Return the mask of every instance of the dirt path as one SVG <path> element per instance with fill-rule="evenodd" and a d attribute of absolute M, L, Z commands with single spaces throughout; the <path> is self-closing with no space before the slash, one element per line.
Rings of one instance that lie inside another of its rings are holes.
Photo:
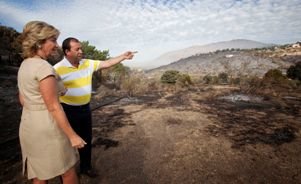
<path fill-rule="evenodd" d="M 222 125 L 215 115 L 210 115 L 202 110 L 202 106 L 196 103 L 184 101 L 188 97 L 183 96 L 179 99 L 180 106 L 170 105 L 172 98 L 167 96 L 157 101 L 159 103 L 128 105 L 113 105 L 102 108 L 94 112 L 94 135 L 98 135 L 94 140 L 93 156 L 94 164 L 98 171 L 100 176 L 93 180 L 83 177 L 81 182 L 88 183 L 113 184 L 127 183 L 136 184 L 159 184 L 172 183 L 176 184 L 209 183 L 301 183 L 300 133 L 297 131 L 294 141 L 275 146 L 261 143 L 253 144 L 246 144 L 240 147 L 233 147 L 233 141 L 228 137 L 221 134 L 213 133 L 209 127 Z M 111 117 L 104 120 L 100 117 Z"/>
<path fill-rule="evenodd" d="M 201 166 L 196 162 L 199 156 L 203 157 L 210 153 L 204 149 L 207 144 L 217 145 L 216 139 L 210 139 L 201 133 L 209 122 L 205 115 L 195 112 L 191 112 L 179 111 L 171 109 L 155 109 L 151 108 L 147 109 L 140 105 L 124 106 L 125 112 L 131 114 L 131 125 L 124 126 L 112 132 L 110 139 L 119 141 L 118 147 L 112 147 L 106 150 L 101 147 L 94 148 L 95 167 L 100 171 L 99 183 L 192 183 L 199 183 L 200 179 L 199 171 L 201 172 L 205 165 Z M 198 144 L 199 140 L 203 140 L 205 144 Z"/>

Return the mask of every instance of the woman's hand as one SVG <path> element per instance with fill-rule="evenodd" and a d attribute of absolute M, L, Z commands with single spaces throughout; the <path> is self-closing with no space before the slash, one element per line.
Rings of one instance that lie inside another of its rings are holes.
<path fill-rule="evenodd" d="M 77 135 L 73 136 L 70 138 L 70 140 L 72 147 L 74 147 L 78 149 L 82 148 L 87 144 L 82 138 Z"/>

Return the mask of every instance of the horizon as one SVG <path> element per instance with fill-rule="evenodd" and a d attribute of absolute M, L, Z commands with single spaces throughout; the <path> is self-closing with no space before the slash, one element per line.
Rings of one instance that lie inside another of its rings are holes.
<path fill-rule="evenodd" d="M 128 50 L 137 50 L 138 52 L 133 60 L 124 62 L 125 65 L 135 68 L 146 68 L 153 63 L 147 63 L 160 56 L 173 51 L 195 46 L 203 46 L 208 44 L 240 39 L 249 40 L 259 42 L 266 44 L 283 44 L 294 43 L 300 41 L 301 35 L 301 22 L 299 18 L 301 15 L 301 0 L 292 0 L 288 2 L 284 2 L 279 0 L 220 0 L 213 2 L 206 0 L 201 2 L 192 0 L 113 0 L 109 2 L 99 1 L 89 1 L 53 0 L 45 1 L 31 0 L 27 1 L 23 0 L 4 0 L 0 2 L 2 9 L 0 13 L 0 21 L 1 25 L 11 27 L 22 33 L 23 26 L 29 21 L 34 20 L 41 20 L 53 25 L 62 32 L 58 40 L 59 45 L 63 39 L 70 36 L 76 37 L 82 41 L 87 41 L 99 50 L 109 50 L 110 56 L 114 57 Z"/>

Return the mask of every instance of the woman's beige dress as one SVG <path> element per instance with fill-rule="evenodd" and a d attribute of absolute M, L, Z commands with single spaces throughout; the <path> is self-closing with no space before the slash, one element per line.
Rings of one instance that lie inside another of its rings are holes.
<path fill-rule="evenodd" d="M 27 170 L 28 179 L 37 178 L 41 180 L 46 180 L 62 174 L 75 165 L 78 160 L 77 150 L 71 146 L 70 141 L 59 127 L 50 113 L 47 109 L 42 98 L 39 88 L 39 81 L 50 75 L 56 76 L 54 69 L 47 61 L 37 58 L 30 58 L 23 61 L 19 69 L 18 76 L 18 85 L 20 94 L 24 97 L 24 103 L 21 120 L 19 131 L 19 134 L 22 152 L 23 168 L 23 174 Z"/>

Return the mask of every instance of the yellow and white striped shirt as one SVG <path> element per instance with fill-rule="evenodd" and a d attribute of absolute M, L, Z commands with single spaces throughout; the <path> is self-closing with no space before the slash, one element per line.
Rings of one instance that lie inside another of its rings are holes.
<path fill-rule="evenodd" d="M 77 106 L 82 105 L 89 103 L 91 98 L 92 84 L 92 78 L 93 72 L 99 69 L 101 61 L 98 60 L 82 59 L 79 64 L 78 68 L 72 66 L 70 62 L 65 58 L 64 59 L 55 65 L 54 64 L 54 68 L 59 76 L 60 76 L 63 82 L 65 87 L 68 89 L 65 95 L 64 96 L 60 96 L 60 100 L 61 102 L 69 105 L 73 105 Z"/>

